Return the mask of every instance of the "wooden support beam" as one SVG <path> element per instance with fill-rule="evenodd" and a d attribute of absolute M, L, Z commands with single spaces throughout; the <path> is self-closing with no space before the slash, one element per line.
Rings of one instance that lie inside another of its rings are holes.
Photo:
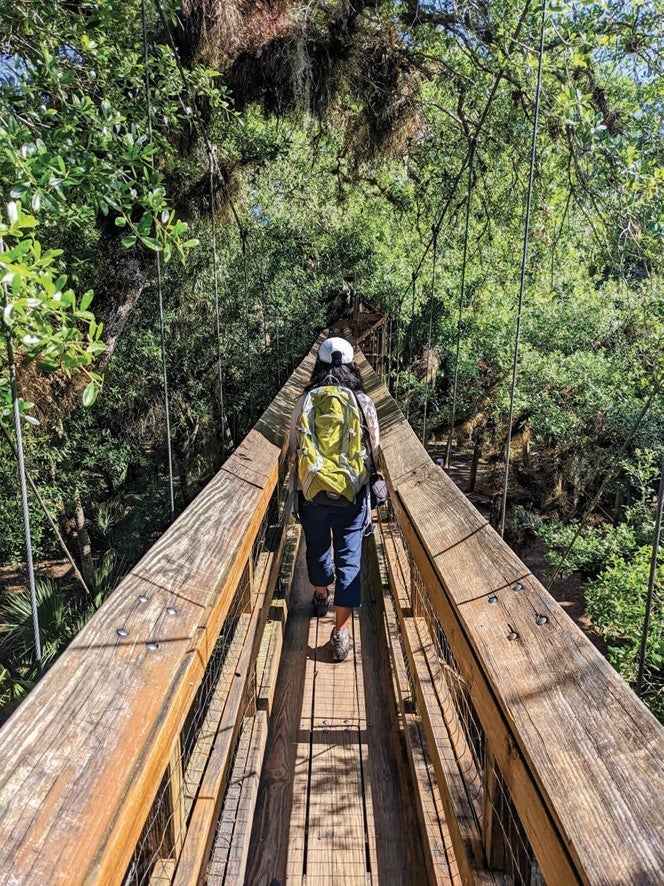
<path fill-rule="evenodd" d="M 459 724 L 450 722 L 455 712 L 448 698 L 444 703 L 448 718 L 446 723 L 438 696 L 447 687 L 435 684 L 430 669 L 430 652 L 427 648 L 431 641 L 423 640 L 417 625 L 417 620 L 424 621 L 422 617 L 403 609 L 399 602 L 400 592 L 394 592 L 395 608 L 413 679 L 417 706 L 438 781 L 442 791 L 446 820 L 449 824 L 451 839 L 463 882 L 469 884 L 484 882 L 487 873 L 484 867 L 481 834 L 459 770 L 455 749 L 450 739 L 450 734 L 463 734 Z M 401 580 L 394 559 L 387 556 L 391 582 L 395 587 Z M 393 539 L 393 545 L 400 543 Z"/>
<path fill-rule="evenodd" d="M 8 882 L 39 882 L 72 886 L 86 882 L 121 883 L 228 611 L 278 479 L 287 443 L 288 418 L 314 364 L 314 351 L 306 358 L 218 474 L 133 569 L 0 731 L 0 869 Z"/>
<path fill-rule="evenodd" d="M 381 524 L 376 539 L 377 556 L 383 590 L 386 630 L 393 667 L 394 688 L 404 726 L 404 734 L 415 789 L 412 794 L 420 824 L 428 882 L 448 886 L 461 886 L 462 881 L 439 788 L 431 769 L 431 763 L 421 731 L 421 721 L 416 711 L 416 699 L 411 688 L 411 679 L 402 648 L 403 636 L 397 615 L 398 608 L 402 619 L 409 616 L 403 612 L 409 608 L 405 593 L 407 579 L 402 567 L 404 562 L 388 526 Z"/>
<path fill-rule="evenodd" d="M 367 365 L 360 360 L 366 387 L 377 404 L 382 437 L 382 461 L 398 521 L 429 595 L 431 607 L 447 637 L 509 794 L 548 883 L 579 883 L 657 883 L 664 868 L 664 762 L 661 751 L 664 729 L 517 557 L 445 475 L 436 468 L 392 398 Z"/>

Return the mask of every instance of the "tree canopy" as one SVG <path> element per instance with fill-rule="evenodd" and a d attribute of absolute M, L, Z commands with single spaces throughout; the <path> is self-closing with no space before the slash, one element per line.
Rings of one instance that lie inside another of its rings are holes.
<path fill-rule="evenodd" d="M 3 303 L 0 402 L 6 428 L 11 402 L 9 354 L 17 363 L 29 468 L 47 504 L 74 542 L 77 513 L 84 512 L 98 568 L 107 552 L 117 552 L 116 574 L 127 568 L 168 521 L 162 358 L 168 376 L 177 509 L 186 505 L 248 429 L 320 329 L 358 300 L 391 321 L 390 384 L 412 422 L 435 448 L 446 439 L 454 411 L 457 446 L 479 439 L 497 489 L 506 436 L 542 8 L 529 0 L 409 1 L 262 2 L 32 0 L 0 10 L 0 175 Z M 544 20 L 541 99 L 515 412 L 510 529 L 516 541 L 533 514 L 554 553 L 564 545 L 565 523 L 578 520 L 617 459 L 621 462 L 600 503 L 626 535 L 601 564 L 596 555 L 613 526 L 584 532 L 595 553 L 577 566 L 613 599 L 621 569 L 642 569 L 664 423 L 661 396 L 651 397 L 662 378 L 664 185 L 662 0 L 548 3 Z M 1 438 L 0 562 L 20 562 L 23 556 L 15 471 L 9 442 Z M 42 558 L 57 554 L 57 545 L 39 507 L 34 502 L 35 547 Z M 662 654 L 661 621 L 651 660 Z M 166 350 L 161 354 L 160 284 Z M 598 623 L 611 606 L 593 603 Z M 624 452 L 621 447 L 652 398 Z M 458 402 L 451 401 L 457 371 Z"/>

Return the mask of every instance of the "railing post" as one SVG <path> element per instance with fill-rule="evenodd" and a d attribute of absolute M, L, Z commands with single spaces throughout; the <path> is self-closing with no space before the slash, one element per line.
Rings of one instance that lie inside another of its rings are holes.
<path fill-rule="evenodd" d="M 186 829 L 186 823 L 184 785 L 182 762 L 182 749 L 181 738 L 179 735 L 172 750 L 168 768 L 168 798 L 171 811 L 171 829 L 174 857 L 176 861 L 180 854 Z"/>
<path fill-rule="evenodd" d="M 485 859 L 489 869 L 501 871 L 505 870 L 505 845 L 497 813 L 497 806 L 500 800 L 496 782 L 495 759 L 487 748 L 485 756 L 483 809 L 482 836 Z"/>

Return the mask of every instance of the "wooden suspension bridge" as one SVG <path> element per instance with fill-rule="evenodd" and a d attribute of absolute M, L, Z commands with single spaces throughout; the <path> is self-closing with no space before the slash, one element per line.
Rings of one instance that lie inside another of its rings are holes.
<path fill-rule="evenodd" d="M 327 644 L 332 618 L 313 619 L 300 542 L 285 484 L 285 448 L 289 415 L 314 363 L 316 344 L 217 476 L 130 572 L 0 732 L 0 879 L 3 884 L 315 884 L 661 884 L 664 880 L 664 730 L 499 536 L 430 458 L 365 357 L 357 354 L 368 392 L 376 402 L 381 426 L 383 468 L 390 490 L 390 505 L 374 514 L 375 534 L 365 542 L 365 606 L 353 617 L 354 654 L 334 665 Z"/>

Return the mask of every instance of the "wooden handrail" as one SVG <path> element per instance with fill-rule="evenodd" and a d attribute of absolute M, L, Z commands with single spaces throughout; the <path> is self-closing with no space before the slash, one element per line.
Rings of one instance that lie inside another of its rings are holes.
<path fill-rule="evenodd" d="M 177 751 L 180 733 L 239 584 L 249 567 L 254 542 L 278 481 L 291 411 L 313 364 L 313 349 L 220 473 L 134 568 L 0 732 L 0 870 L 8 883 L 121 883 L 161 782 Z M 397 519 L 436 616 L 449 642 L 486 739 L 487 756 L 495 761 L 548 884 L 577 883 L 659 883 L 664 865 L 664 766 L 661 755 L 663 729 L 521 562 L 428 456 L 387 391 L 360 355 L 359 362 L 379 412 L 384 466 Z M 209 840 L 208 824 L 202 824 L 189 845 L 185 837 L 178 877 L 185 883 L 198 877 Z M 454 827 L 450 828 L 467 882 L 484 880 L 476 858 L 464 863 L 469 841 Z M 216 792 L 230 751 L 225 748 L 206 777 Z M 429 652 L 418 660 L 434 674 L 437 664 Z M 230 713 L 222 723 L 222 732 L 238 728 Z M 254 643 L 241 650 L 246 663 Z M 419 693 L 423 704 L 436 693 Z"/>
<path fill-rule="evenodd" d="M 367 388 L 377 406 L 381 430 L 382 461 L 395 514 L 417 569 L 425 583 L 432 608 L 448 640 L 486 738 L 488 752 L 498 766 L 547 883 L 643 884 L 660 882 L 664 868 L 664 759 L 664 729 L 533 575 L 428 455 L 388 392 L 365 361 L 360 361 Z M 455 850 L 458 857 L 467 851 L 457 829 Z"/>
<path fill-rule="evenodd" d="M 179 735 L 234 596 L 276 485 L 287 442 L 288 420 L 295 401 L 308 378 L 315 358 L 310 352 L 240 446 L 205 489 L 131 571 L 0 731 L 0 869 L 4 883 L 121 883 L 161 781 L 179 741 Z"/>

